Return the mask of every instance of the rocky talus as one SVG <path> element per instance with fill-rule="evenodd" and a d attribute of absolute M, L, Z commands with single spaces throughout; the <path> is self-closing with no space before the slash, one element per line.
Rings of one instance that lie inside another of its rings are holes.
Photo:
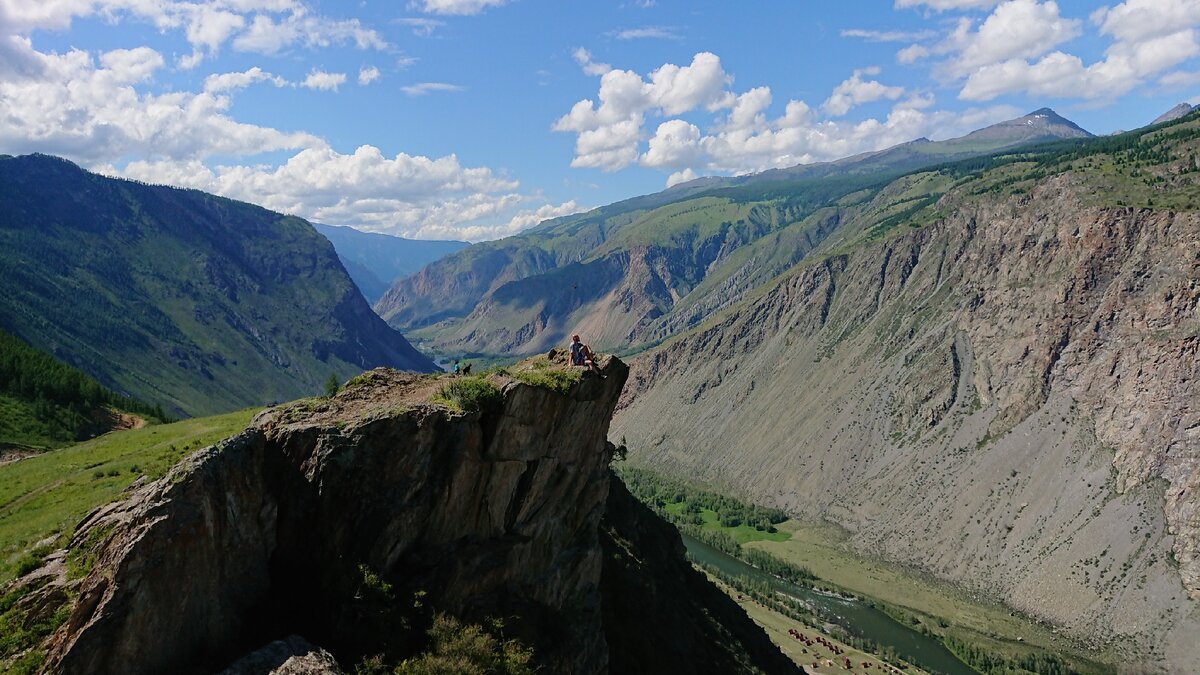
<path fill-rule="evenodd" d="M 707 325 L 632 361 L 631 383 L 619 407 L 612 434 L 629 437 L 633 462 L 699 480 L 846 530 L 857 553 L 911 565 L 1059 627 L 1063 634 L 1131 662 L 1172 672 L 1200 672 L 1200 412 L 1196 384 L 1200 376 L 1200 213 L 1092 206 L 1087 187 L 1066 172 L 1024 194 L 969 196 L 952 191 L 938 203 L 937 221 L 806 265 Z"/>
<path fill-rule="evenodd" d="M 621 488 L 610 492 L 608 422 L 628 373 L 625 364 L 611 357 L 602 364 L 604 377 L 586 376 L 565 390 L 531 385 L 505 375 L 489 376 L 501 395 L 475 412 L 458 412 L 430 402 L 450 380 L 379 369 L 355 378 L 332 399 L 311 399 L 265 411 L 241 434 L 192 455 L 159 480 L 135 486 L 124 498 L 94 511 L 78 528 L 68 550 L 51 556 L 43 568 L 16 582 L 32 622 L 65 610 L 65 620 L 44 646 L 46 673 L 297 673 L 350 672 L 367 657 L 395 664 L 421 650 L 432 614 L 447 613 L 469 623 L 504 622 L 504 634 L 533 649 L 535 666 L 545 673 L 605 673 L 660 649 L 674 660 L 672 672 L 792 672 L 796 671 L 731 600 L 714 590 L 689 598 L 664 597 L 666 589 L 704 581 L 682 558 L 678 535 L 648 518 Z M 621 536 L 622 552 L 643 564 L 635 576 L 613 551 L 614 532 Z M 661 648 L 629 632 L 672 636 Z M 716 635 L 730 637 L 719 650 L 699 643 Z"/>

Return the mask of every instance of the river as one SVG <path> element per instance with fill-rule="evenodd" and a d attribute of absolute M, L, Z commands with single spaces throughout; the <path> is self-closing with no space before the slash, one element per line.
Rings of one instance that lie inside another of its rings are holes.
<path fill-rule="evenodd" d="M 756 581 L 769 583 L 773 590 L 801 599 L 811 605 L 826 620 L 839 625 L 856 635 L 870 639 L 883 646 L 891 646 L 904 659 L 930 672 L 948 675 L 979 675 L 977 671 L 962 662 L 940 643 L 897 621 L 885 613 L 855 600 L 846 599 L 799 586 L 768 574 L 740 560 L 683 534 L 683 541 L 688 551 L 696 560 L 713 566 L 730 575 L 748 577 Z"/>

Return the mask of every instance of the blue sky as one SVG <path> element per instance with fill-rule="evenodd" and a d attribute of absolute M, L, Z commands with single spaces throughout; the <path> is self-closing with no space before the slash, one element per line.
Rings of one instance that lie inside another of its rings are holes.
<path fill-rule="evenodd" d="M 749 172 L 880 149 L 921 136 L 944 139 L 1048 105 L 1097 134 L 1142 126 L 1179 101 L 1200 101 L 1200 0 L 1128 0 L 1120 3 L 1024 0 L 946 0 L 737 2 L 484 0 L 322 2 L 282 0 L 0 0 L 0 153 L 57 153 L 103 173 L 207 190 L 320 221 L 415 237 L 485 239 L 504 236 L 551 217 L 654 191 L 692 176 Z"/>

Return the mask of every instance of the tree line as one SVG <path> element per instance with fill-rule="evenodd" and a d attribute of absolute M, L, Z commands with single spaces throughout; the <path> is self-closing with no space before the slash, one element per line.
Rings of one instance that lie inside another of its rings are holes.
<path fill-rule="evenodd" d="M 0 329 L 0 394 L 6 394 L 29 404 L 38 419 L 70 436 L 59 440 L 80 440 L 74 437 L 90 424 L 94 424 L 94 416 L 97 410 L 107 407 L 167 422 L 168 418 L 159 404 L 151 405 L 109 390 L 84 373 L 24 343 L 20 338 Z"/>
<path fill-rule="evenodd" d="M 669 504 L 684 504 L 682 519 L 671 519 L 685 524 L 702 525 L 701 510 L 709 510 L 715 513 L 721 526 L 726 527 L 749 526 L 761 531 L 777 533 L 776 525 L 788 519 L 787 514 L 782 511 L 745 503 L 739 500 L 712 492 L 692 488 L 683 483 L 648 471 L 627 467 L 620 471 L 620 477 L 634 496 L 644 503 L 663 511 Z"/>

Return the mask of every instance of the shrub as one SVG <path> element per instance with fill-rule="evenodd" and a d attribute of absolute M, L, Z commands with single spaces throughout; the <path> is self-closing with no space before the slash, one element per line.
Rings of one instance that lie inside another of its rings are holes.
<path fill-rule="evenodd" d="M 439 391 L 433 400 L 459 410 L 466 411 L 476 411 L 499 406 L 503 400 L 503 395 L 498 387 L 482 377 L 476 376 L 469 376 L 455 379 Z"/>
<path fill-rule="evenodd" d="M 500 634 L 502 623 L 493 620 L 490 630 L 475 624 L 465 625 L 449 615 L 439 614 L 434 619 L 433 625 L 428 632 L 431 642 L 429 650 L 419 656 L 402 662 L 395 672 L 399 675 L 444 675 L 453 674 L 488 675 L 532 675 L 534 670 L 530 663 L 533 652 L 514 639 L 505 640 Z"/>
<path fill-rule="evenodd" d="M 540 369 L 512 373 L 513 378 L 532 386 L 543 387 L 561 393 L 567 393 L 573 384 L 579 380 L 580 372 L 554 369 Z"/>

